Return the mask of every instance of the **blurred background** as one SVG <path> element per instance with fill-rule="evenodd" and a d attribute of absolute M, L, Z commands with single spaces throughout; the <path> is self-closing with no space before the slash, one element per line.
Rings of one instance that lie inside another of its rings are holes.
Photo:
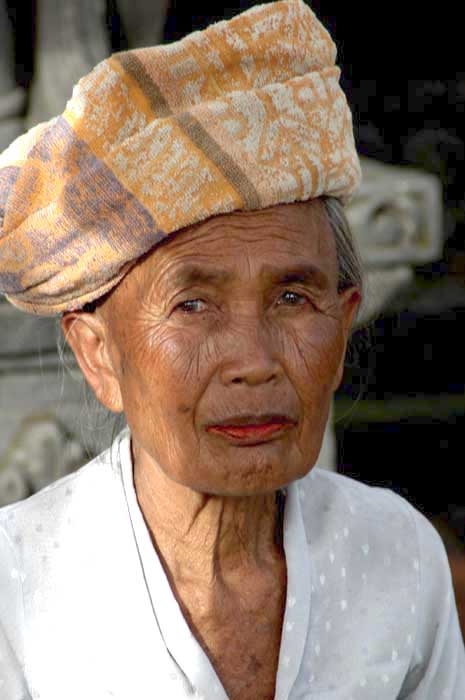
<path fill-rule="evenodd" d="M 442 537 L 449 556 L 463 632 L 465 628 L 465 493 L 462 483 L 462 432 L 465 428 L 465 372 L 461 342 L 465 318 L 465 70 L 458 72 L 455 57 L 460 40 L 452 12 L 427 14 L 419 4 L 410 19 L 399 2 L 385 12 L 372 7 L 355 11 L 350 3 L 316 0 L 308 3 L 329 30 L 338 47 L 338 63 L 342 71 L 341 83 L 353 112 L 355 138 L 363 163 L 365 188 L 349 214 L 369 278 L 370 307 L 354 337 L 344 381 L 335 399 L 333 420 L 321 465 L 369 484 L 386 486 L 401 494 L 430 519 Z M 231 17 L 258 2 L 237 2 L 230 8 L 219 3 L 197 2 L 194 14 L 191 2 L 171 0 L 42 0 L 18 2 L 0 0 L 0 151 L 26 129 L 61 112 L 77 80 L 111 52 L 178 39 L 217 20 Z M 61 342 L 55 320 L 30 319 L 2 301 L 0 307 L 0 504 L 22 498 L 82 463 L 108 444 L 117 426 L 101 414 L 85 393 L 72 359 Z M 409 77 L 434 74 L 447 77 L 430 80 Z"/>

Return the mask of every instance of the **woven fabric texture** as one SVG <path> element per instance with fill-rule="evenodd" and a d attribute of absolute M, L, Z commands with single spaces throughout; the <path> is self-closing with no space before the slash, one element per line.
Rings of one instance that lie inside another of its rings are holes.
<path fill-rule="evenodd" d="M 0 291 L 14 304 L 25 311 L 47 315 L 78 309 L 113 288 L 141 256 L 172 233 L 210 217 L 239 210 L 255 210 L 330 194 L 347 203 L 360 184 L 361 168 L 354 141 L 351 111 L 339 81 L 335 42 L 310 8 L 301 0 L 286 0 L 254 7 L 228 21 L 220 21 L 175 43 L 117 53 L 100 63 L 77 84 L 63 114 L 19 137 L 0 157 Z"/>

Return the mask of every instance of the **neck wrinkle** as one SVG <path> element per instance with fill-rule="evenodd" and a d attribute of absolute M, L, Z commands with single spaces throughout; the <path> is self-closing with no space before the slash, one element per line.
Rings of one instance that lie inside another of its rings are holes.
<path fill-rule="evenodd" d="M 284 559 L 283 534 L 284 495 L 282 491 L 241 498 L 214 496 L 198 493 L 167 478 L 161 471 L 134 461 L 134 484 L 139 505 L 154 545 L 168 575 L 177 588 L 183 586 L 195 586 L 235 588 L 241 586 L 245 576 L 268 572 L 274 565 L 278 565 Z"/>

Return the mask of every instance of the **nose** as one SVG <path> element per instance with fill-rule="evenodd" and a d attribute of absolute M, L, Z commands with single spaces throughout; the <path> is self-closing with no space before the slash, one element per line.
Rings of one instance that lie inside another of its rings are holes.
<path fill-rule="evenodd" d="M 279 380 L 283 372 L 282 367 L 277 358 L 277 344 L 273 340 L 271 329 L 256 317 L 243 318 L 239 321 L 231 321 L 231 326 L 228 332 L 223 335 L 223 353 L 224 360 L 220 371 L 221 380 L 224 385 L 233 384 L 244 384 L 255 385 Z"/>

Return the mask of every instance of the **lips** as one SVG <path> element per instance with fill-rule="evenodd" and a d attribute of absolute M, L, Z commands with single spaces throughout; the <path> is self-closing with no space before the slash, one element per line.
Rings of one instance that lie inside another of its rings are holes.
<path fill-rule="evenodd" d="M 209 427 L 234 428 L 240 426 L 240 427 L 261 426 L 274 423 L 284 424 L 289 423 L 295 424 L 297 422 L 288 414 L 274 414 L 270 413 L 252 414 L 240 414 L 232 415 L 220 421 L 216 421 L 208 426 Z"/>
<path fill-rule="evenodd" d="M 293 426 L 294 422 L 287 419 L 279 419 L 260 424 L 219 425 L 209 426 L 208 431 L 219 435 L 235 442 L 252 445 L 267 441 L 283 433 L 288 429 Z"/>

